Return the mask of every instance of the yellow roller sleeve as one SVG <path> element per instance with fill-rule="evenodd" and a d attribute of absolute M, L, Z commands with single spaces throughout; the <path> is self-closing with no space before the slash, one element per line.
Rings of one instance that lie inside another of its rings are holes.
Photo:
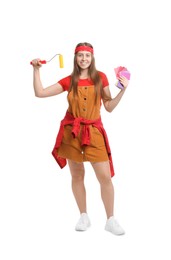
<path fill-rule="evenodd" d="M 59 64 L 60 68 L 64 68 L 63 56 L 60 54 L 59 55 Z"/>

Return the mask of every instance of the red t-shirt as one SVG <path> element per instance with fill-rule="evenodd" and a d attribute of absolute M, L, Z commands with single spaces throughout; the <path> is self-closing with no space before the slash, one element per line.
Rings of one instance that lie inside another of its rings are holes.
<path fill-rule="evenodd" d="M 68 76 L 58 81 L 59 84 L 63 87 L 64 91 L 68 91 L 70 86 L 71 76 Z M 79 79 L 78 86 L 89 86 L 93 85 L 93 83 L 91 79 Z M 99 74 L 101 77 L 103 87 L 105 87 L 109 85 L 109 83 L 107 77 L 104 73 L 99 71 Z"/>

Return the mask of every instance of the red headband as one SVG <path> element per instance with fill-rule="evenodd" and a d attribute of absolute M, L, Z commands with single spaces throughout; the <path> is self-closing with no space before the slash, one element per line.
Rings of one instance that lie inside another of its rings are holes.
<path fill-rule="evenodd" d="M 87 51 L 92 53 L 93 55 L 94 53 L 94 51 L 92 47 L 86 46 L 79 46 L 75 48 L 75 54 L 80 51 Z"/>

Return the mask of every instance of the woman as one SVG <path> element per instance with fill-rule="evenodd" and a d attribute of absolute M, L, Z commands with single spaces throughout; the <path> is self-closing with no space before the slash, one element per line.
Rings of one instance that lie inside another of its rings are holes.
<path fill-rule="evenodd" d="M 113 210 L 114 202 L 114 188 L 111 178 L 114 174 L 111 152 L 107 136 L 102 124 L 100 115 L 101 101 L 108 112 L 112 112 L 121 99 L 129 82 L 124 76 L 119 79 L 124 87 L 115 98 L 111 97 L 108 80 L 104 73 L 96 70 L 93 46 L 86 42 L 77 44 L 75 49 L 74 66 L 72 74 L 62 79 L 53 85 L 43 89 L 40 77 L 39 70 L 41 63 L 39 59 L 34 59 L 32 63 L 34 71 L 34 80 L 33 84 L 36 97 L 47 97 L 60 94 L 64 91 L 68 91 L 68 109 L 64 118 L 61 122 L 60 128 L 52 154 L 62 169 L 66 165 L 67 160 L 72 178 L 72 188 L 74 196 L 80 212 L 80 217 L 75 228 L 78 231 L 85 231 L 90 225 L 90 221 L 86 207 L 86 192 L 84 184 L 84 177 L 85 173 L 84 166 L 84 161 L 90 161 L 101 187 L 101 196 L 105 208 L 107 219 L 105 229 L 115 235 L 121 235 L 125 233 L 123 229 L 115 219 Z"/>

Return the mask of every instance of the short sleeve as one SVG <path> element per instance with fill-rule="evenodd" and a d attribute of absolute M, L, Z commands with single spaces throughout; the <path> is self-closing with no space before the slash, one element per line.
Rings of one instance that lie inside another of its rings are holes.
<path fill-rule="evenodd" d="M 58 81 L 59 84 L 63 87 L 64 91 L 68 91 L 70 86 L 71 78 L 71 76 L 68 76 Z"/>
<path fill-rule="evenodd" d="M 105 73 L 99 71 L 100 76 L 102 80 L 103 88 L 109 86 L 109 84 L 107 76 L 106 77 Z"/>

